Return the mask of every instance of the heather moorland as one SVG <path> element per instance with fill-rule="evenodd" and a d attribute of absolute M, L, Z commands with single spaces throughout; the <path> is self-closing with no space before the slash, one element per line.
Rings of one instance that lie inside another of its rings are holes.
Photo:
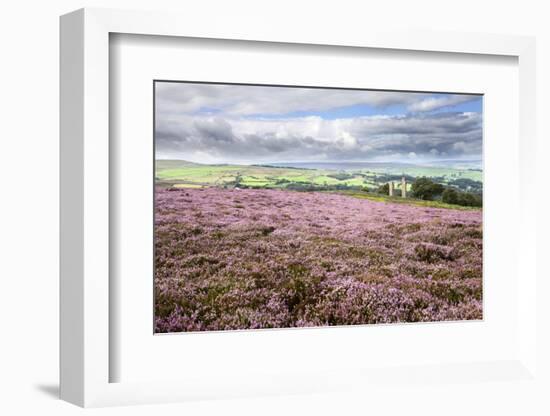
<path fill-rule="evenodd" d="M 292 327 L 482 319 L 482 211 L 437 208 L 375 201 L 337 193 L 319 192 L 299 192 L 280 189 L 167 188 L 158 186 L 156 190 L 155 235 L 155 332 L 169 332 Z"/>

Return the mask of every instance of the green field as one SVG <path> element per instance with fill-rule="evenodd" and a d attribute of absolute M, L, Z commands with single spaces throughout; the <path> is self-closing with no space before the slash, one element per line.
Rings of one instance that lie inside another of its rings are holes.
<path fill-rule="evenodd" d="M 290 183 L 306 183 L 320 185 L 329 185 L 344 184 L 350 186 L 376 186 L 376 181 L 360 173 L 355 174 L 343 181 L 328 175 L 336 173 L 331 170 L 322 170 L 270 167 L 247 165 L 209 165 L 193 164 L 188 162 L 168 161 L 156 161 L 156 180 L 168 184 L 203 186 L 212 186 L 235 185 L 237 182 L 244 186 L 255 187 L 284 188 Z"/>
<path fill-rule="evenodd" d="M 402 198 L 398 196 L 390 197 L 386 195 L 369 193 L 354 191 L 338 191 L 338 193 L 361 199 L 365 199 L 378 202 L 394 203 L 411 205 L 424 207 L 466 210 L 478 210 L 478 207 L 471 207 L 448 204 L 437 200 L 423 200 L 408 198 Z"/>
<path fill-rule="evenodd" d="M 178 160 L 156 160 L 156 181 L 158 185 L 195 188 L 216 186 L 225 187 L 270 188 L 297 189 L 301 187 L 308 187 L 320 190 L 374 190 L 391 180 L 395 182 L 398 192 L 400 188 L 400 181 L 402 174 L 407 177 L 407 187 L 410 191 L 410 184 L 415 178 L 424 176 L 446 185 L 451 185 L 465 191 L 482 188 L 482 170 L 460 169 L 448 167 L 439 167 L 391 164 L 375 165 L 367 167 L 344 169 L 285 167 L 257 165 L 201 164 Z"/>

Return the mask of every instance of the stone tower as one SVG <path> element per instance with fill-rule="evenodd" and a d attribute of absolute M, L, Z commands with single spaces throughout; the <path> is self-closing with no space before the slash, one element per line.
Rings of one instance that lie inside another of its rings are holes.
<path fill-rule="evenodd" d="M 401 182 L 401 195 L 404 199 L 405 198 L 407 197 L 406 180 L 404 176 L 403 175 Z"/>
<path fill-rule="evenodd" d="M 393 196 L 394 194 L 394 182 L 392 181 L 390 181 L 388 185 L 389 185 L 389 196 Z"/>

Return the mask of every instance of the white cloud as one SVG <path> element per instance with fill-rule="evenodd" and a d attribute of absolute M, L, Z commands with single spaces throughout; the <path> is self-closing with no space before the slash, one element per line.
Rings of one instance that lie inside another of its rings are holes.
<path fill-rule="evenodd" d="M 430 97 L 422 99 L 411 104 L 407 107 L 409 111 L 414 112 L 424 112 L 437 110 L 443 108 L 450 107 L 459 104 L 478 99 L 478 96 L 474 95 L 445 95 L 440 97 Z"/>

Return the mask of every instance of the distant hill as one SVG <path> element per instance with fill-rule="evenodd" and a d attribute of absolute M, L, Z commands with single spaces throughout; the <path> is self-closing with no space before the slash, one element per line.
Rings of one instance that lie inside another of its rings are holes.
<path fill-rule="evenodd" d="M 174 169 L 192 167 L 197 167 L 203 165 L 201 164 L 187 161 L 183 160 L 169 160 L 157 159 L 155 162 L 156 168 L 157 170 L 162 169 Z"/>
<path fill-rule="evenodd" d="M 339 170 L 345 170 L 349 171 L 356 170 L 381 169 L 386 168 L 399 168 L 414 167 L 414 164 L 386 162 L 277 162 L 275 163 L 265 163 L 264 166 L 284 167 L 308 169 Z"/>
<path fill-rule="evenodd" d="M 393 162 L 286 162 L 264 163 L 263 166 L 287 167 L 309 169 L 342 170 L 350 171 L 353 170 L 370 170 L 379 171 L 385 169 L 393 171 L 401 169 L 404 170 L 423 167 L 461 169 L 481 169 L 483 163 L 479 160 L 442 160 L 440 161 L 433 161 L 417 163 Z"/>
<path fill-rule="evenodd" d="M 379 171 L 386 169 L 392 171 L 426 167 L 433 168 L 441 168 L 465 170 L 469 169 L 482 170 L 482 160 L 439 160 L 437 161 L 431 161 L 415 163 L 395 162 L 338 162 L 334 161 L 328 162 L 268 162 L 248 165 L 251 166 L 288 168 L 303 169 L 342 170 L 350 171 L 369 170 Z M 173 169 L 190 167 L 211 166 L 248 166 L 243 164 L 225 163 L 208 164 L 172 159 L 156 159 L 156 165 L 157 169 Z"/>
<path fill-rule="evenodd" d="M 440 160 L 438 161 L 425 162 L 420 165 L 434 167 L 444 167 L 456 169 L 471 169 L 482 170 L 482 160 Z"/>

